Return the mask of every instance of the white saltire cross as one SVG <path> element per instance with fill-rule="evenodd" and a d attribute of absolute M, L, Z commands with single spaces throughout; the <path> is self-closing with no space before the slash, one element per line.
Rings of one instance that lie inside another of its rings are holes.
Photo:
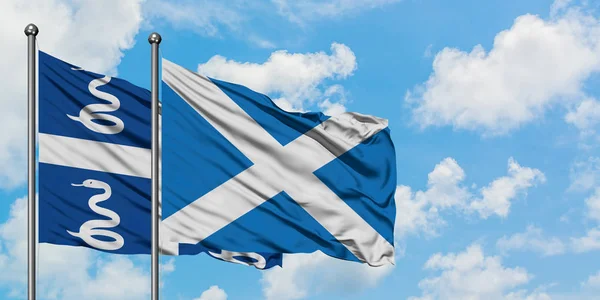
<path fill-rule="evenodd" d="M 293 141 L 283 146 L 218 87 L 208 79 L 163 59 L 163 81 L 167 84 L 242 153 L 252 161 L 253 165 L 162 221 L 161 230 L 162 251 L 168 254 L 178 254 L 178 244 L 196 244 L 283 191 L 284 191 L 360 260 L 374 266 L 393 263 L 394 247 L 320 180 L 314 172 L 386 127 L 388 121 L 369 116 L 348 113 L 336 118 L 329 119 Z"/>

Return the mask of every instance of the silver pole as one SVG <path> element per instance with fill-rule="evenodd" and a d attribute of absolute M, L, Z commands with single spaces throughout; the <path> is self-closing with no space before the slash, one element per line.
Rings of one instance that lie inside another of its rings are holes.
<path fill-rule="evenodd" d="M 36 300 L 36 252 L 37 238 L 36 234 L 37 230 L 36 213 L 37 213 L 36 200 L 36 100 L 36 37 L 39 31 L 35 24 L 30 24 L 25 27 L 24 32 L 28 39 L 28 73 L 27 77 L 28 85 L 28 300 Z"/>
<path fill-rule="evenodd" d="M 158 33 L 151 33 L 148 40 L 151 45 L 151 92 L 152 134 L 151 151 L 152 163 L 151 162 L 152 189 L 151 200 L 152 204 L 151 215 L 152 235 L 151 258 L 151 300 L 159 300 L 159 208 L 159 171 L 158 167 L 159 159 L 159 130 L 158 126 L 159 108 L 158 92 L 159 78 L 158 72 L 159 58 L 159 45 L 162 39 Z"/>

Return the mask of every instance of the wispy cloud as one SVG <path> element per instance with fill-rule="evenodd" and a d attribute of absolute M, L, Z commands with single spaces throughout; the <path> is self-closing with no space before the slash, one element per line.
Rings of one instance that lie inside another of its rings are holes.
<path fill-rule="evenodd" d="M 284 21 L 302 25 L 307 21 L 341 16 L 379 7 L 401 1 L 399 0 L 352 0 L 300 1 L 274 0 L 267 2 L 240 0 L 221 1 L 217 0 L 178 0 L 174 1 L 160 0 L 148 0 L 144 5 L 144 15 L 152 22 L 166 21 L 176 29 L 193 31 L 204 36 L 219 37 L 230 34 L 246 41 L 257 47 L 268 49 L 276 48 L 276 44 L 271 40 L 257 33 L 257 29 L 253 24 L 253 20 L 262 16 L 268 16 L 272 17 L 281 15 L 285 17 Z M 146 23 L 150 27 L 150 22 Z"/>
<path fill-rule="evenodd" d="M 567 248 L 565 244 L 557 237 L 545 237 L 541 228 L 529 225 L 525 232 L 512 235 L 510 237 L 504 236 L 497 241 L 496 245 L 498 249 L 503 252 L 513 251 L 517 250 L 521 251 L 526 250 L 540 253 L 544 256 L 552 256 L 565 253 Z"/>
<path fill-rule="evenodd" d="M 571 238 L 571 244 L 573 251 L 577 253 L 581 253 L 600 250 L 600 229 L 595 228 L 589 230 L 585 236 Z"/>
<path fill-rule="evenodd" d="M 570 177 L 571 183 L 567 191 L 576 192 L 585 192 L 593 189 L 597 186 L 600 186 L 600 158 L 592 156 L 584 160 L 580 160 L 573 163 L 570 169 Z"/>
<path fill-rule="evenodd" d="M 381 7 L 385 5 L 399 2 L 402 0 L 314 0 L 297 1 L 293 0 L 271 0 L 276 6 L 280 14 L 286 17 L 293 22 L 302 25 L 306 24 L 306 22 L 323 18 L 340 17 L 349 14 L 351 14 L 370 9 Z"/>
<path fill-rule="evenodd" d="M 162 19 L 168 22 L 176 28 L 186 30 L 193 31 L 203 35 L 211 36 L 215 36 L 219 35 L 222 27 L 232 30 L 239 29 L 245 20 L 244 15 L 239 12 L 238 7 L 239 1 L 234 0 L 226 2 L 206 0 L 197 1 L 185 0 L 178 1 L 150 0 L 144 4 L 144 12 L 147 17 L 154 21 Z"/>

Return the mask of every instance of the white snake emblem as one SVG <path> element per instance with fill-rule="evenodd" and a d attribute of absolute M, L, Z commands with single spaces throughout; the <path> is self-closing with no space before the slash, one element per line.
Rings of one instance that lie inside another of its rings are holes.
<path fill-rule="evenodd" d="M 89 200 L 88 206 L 97 214 L 110 218 L 110 220 L 90 220 L 81 225 L 78 233 L 69 231 L 66 231 L 73 236 L 81 238 L 85 242 L 92 247 L 103 250 L 112 251 L 122 248 L 124 244 L 124 240 L 122 236 L 115 232 L 106 229 L 113 228 L 119 225 L 120 221 L 120 216 L 113 211 L 105 208 L 99 207 L 98 203 L 106 200 L 110 198 L 112 194 L 111 186 L 101 181 L 88 179 L 81 184 L 72 184 L 72 186 L 99 189 L 104 190 L 104 193 L 92 196 Z M 104 236 L 113 239 L 113 241 L 104 241 L 94 238 L 94 236 Z M 99 228 L 106 228 L 104 229 L 97 229 Z"/>
<path fill-rule="evenodd" d="M 78 117 L 69 115 L 66 115 L 71 119 L 80 122 L 89 129 L 95 132 L 105 134 L 117 134 L 124 130 L 124 124 L 122 120 L 115 116 L 106 113 L 117 111 L 120 107 L 120 102 L 117 97 L 108 93 L 97 90 L 98 87 L 108 84 L 111 79 L 110 75 L 105 77 L 93 80 L 88 84 L 88 89 L 92 95 L 100 99 L 110 102 L 110 104 L 91 104 L 84 107 L 80 112 Z M 112 125 L 101 124 L 93 121 L 95 120 L 101 120 L 110 122 Z M 74 70 L 84 70 L 79 68 L 71 68 Z"/>
<path fill-rule="evenodd" d="M 266 265 L 266 261 L 264 257 L 257 253 L 243 252 L 234 252 L 223 250 L 222 249 L 220 254 L 209 251 L 208 250 L 208 254 L 216 258 L 222 259 L 222 260 L 235 263 L 247 265 L 252 265 L 259 269 L 265 269 Z M 237 259 L 236 257 L 248 257 L 257 261 L 255 262 L 245 262 Z"/>

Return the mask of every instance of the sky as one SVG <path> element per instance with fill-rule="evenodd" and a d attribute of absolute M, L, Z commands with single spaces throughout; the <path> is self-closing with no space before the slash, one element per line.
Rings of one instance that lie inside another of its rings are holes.
<path fill-rule="evenodd" d="M 600 2 L 580 0 L 486 0 L 303 0 L 223 1 L 109 0 L 4 0 L 0 5 L 0 82 L 2 110 L 0 144 L 0 299 L 22 299 L 26 296 L 26 39 L 22 30 L 31 21 L 39 26 L 38 45 L 41 50 L 88 70 L 117 76 L 147 89 L 150 85 L 150 47 L 146 39 L 153 30 L 162 34 L 161 56 L 187 68 L 218 79 L 239 83 L 270 96 L 281 108 L 293 111 L 322 111 L 332 116 L 349 110 L 388 119 L 397 158 L 395 265 L 376 268 L 326 257 L 319 253 L 284 256 L 284 267 L 263 271 L 251 267 L 218 261 L 205 255 L 161 258 L 161 295 L 163 299 L 534 299 L 593 299 L 600 294 L 600 59 Z M 39 245 L 39 299 L 148 299 L 150 282 L 149 256 L 109 256 L 88 249 L 45 245 Z"/>

